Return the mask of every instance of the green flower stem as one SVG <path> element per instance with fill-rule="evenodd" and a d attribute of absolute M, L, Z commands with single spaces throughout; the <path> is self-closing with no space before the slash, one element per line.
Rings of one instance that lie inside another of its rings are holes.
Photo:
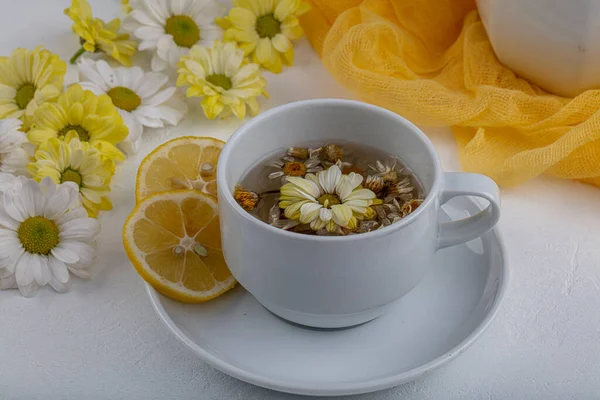
<path fill-rule="evenodd" d="M 70 64 L 75 64 L 76 60 L 86 51 L 82 46 L 71 58 L 70 61 L 69 59 Z"/>

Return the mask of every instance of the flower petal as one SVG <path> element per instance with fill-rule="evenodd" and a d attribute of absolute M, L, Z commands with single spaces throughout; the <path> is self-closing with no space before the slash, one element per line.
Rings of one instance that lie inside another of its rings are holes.
<path fill-rule="evenodd" d="M 251 31 L 255 29 L 256 21 L 256 17 L 253 13 L 246 9 L 238 7 L 235 7 L 229 10 L 228 19 L 231 24 L 235 27 L 245 31 Z"/>
<path fill-rule="evenodd" d="M 259 64 L 271 64 L 277 61 L 276 60 L 277 54 L 273 50 L 273 46 L 269 38 L 261 38 L 258 42 L 255 55 Z"/>
<path fill-rule="evenodd" d="M 352 190 L 353 190 L 359 186 L 363 181 L 363 176 L 359 174 L 352 172 L 348 175 L 349 182 L 351 186 Z"/>
<path fill-rule="evenodd" d="M 318 185 L 315 183 L 313 181 L 297 177 L 289 177 L 288 180 L 290 183 L 309 195 L 316 199 L 318 197 L 321 195 L 321 191 Z"/>
<path fill-rule="evenodd" d="M 72 205 L 68 212 L 60 216 L 56 221 L 59 226 L 61 226 L 67 222 L 76 219 L 87 218 L 88 214 L 86 210 L 79 204 L 75 205 Z M 79 201 L 78 197 L 76 201 Z"/>
<path fill-rule="evenodd" d="M 180 101 L 174 101 L 173 96 L 169 101 L 159 106 L 154 107 L 153 112 L 153 116 L 172 125 L 177 125 L 181 120 L 187 111 L 187 106 L 183 101 L 179 106 Z"/>
<path fill-rule="evenodd" d="M 75 263 L 79 261 L 79 257 L 76 250 L 73 246 L 66 246 L 65 243 L 61 243 L 55 247 L 51 250 L 51 254 L 59 260 L 67 264 L 71 264 Z"/>
<path fill-rule="evenodd" d="M 2 193 L 7 190 L 13 188 L 17 181 L 17 179 L 13 174 L 5 173 L 0 172 L 0 193 Z"/>
<path fill-rule="evenodd" d="M 39 288 L 39 285 L 34 281 L 27 285 L 17 285 L 20 292 L 24 297 L 32 297 L 36 292 Z"/>
<path fill-rule="evenodd" d="M 97 70 L 96 63 L 92 60 L 83 58 L 78 62 L 78 67 L 80 72 L 83 76 L 94 84 L 95 84 L 97 88 L 105 92 L 110 89 L 110 88 L 102 77 Z M 89 83 L 81 82 L 83 88 L 87 90 L 86 84 L 89 85 Z"/>
<path fill-rule="evenodd" d="M 352 188 L 348 176 L 342 176 L 335 189 L 335 192 L 342 202 L 345 202 L 347 197 L 352 193 Z"/>
<path fill-rule="evenodd" d="M 377 198 L 376 197 L 375 193 L 368 189 L 357 189 L 359 190 L 354 190 L 350 195 L 345 198 L 345 202 L 351 201 L 354 200 L 371 200 L 375 198 Z"/>
<path fill-rule="evenodd" d="M 335 189 L 342 176 L 341 171 L 336 165 L 334 165 L 328 169 L 317 174 L 319 180 L 319 184 L 323 189 L 325 193 L 335 193 Z"/>
<path fill-rule="evenodd" d="M 164 89 L 152 96 L 143 100 L 142 104 L 148 106 L 156 106 L 161 104 L 168 100 L 175 93 L 176 89 L 175 87 L 171 87 Z"/>
<path fill-rule="evenodd" d="M 144 75 L 144 78 L 142 82 L 137 91 L 137 94 L 143 99 L 153 95 L 168 81 L 168 77 L 165 74 L 153 72 L 151 72 Z"/>
<path fill-rule="evenodd" d="M 321 208 L 319 216 L 320 219 L 325 222 L 329 222 L 332 218 L 332 213 L 331 209 L 323 208 Z"/>
<path fill-rule="evenodd" d="M 73 274 L 80 278 L 84 278 L 85 279 L 90 277 L 91 273 L 87 269 L 82 267 L 78 267 L 75 265 L 67 265 L 68 270 Z"/>
<path fill-rule="evenodd" d="M 69 221 L 60 226 L 60 239 L 67 241 L 79 241 L 88 242 L 94 239 L 98 234 L 100 230 L 100 224 L 96 219 L 90 218 L 83 218 Z"/>
<path fill-rule="evenodd" d="M 28 285 L 32 283 L 35 279 L 32 268 L 31 268 L 34 255 L 28 252 L 24 252 L 21 256 L 16 262 L 15 275 L 16 282 L 19 287 Z"/>
<path fill-rule="evenodd" d="M 4 201 L 3 203 L 5 212 L 13 219 L 19 222 L 21 222 L 30 217 L 36 215 L 36 205 L 35 196 L 43 197 L 36 182 L 32 180 L 27 180 L 22 187 L 17 190 L 11 191 L 4 193 Z M 39 189 L 34 192 L 34 188 Z"/>
<path fill-rule="evenodd" d="M 4 268 L 8 268 L 10 266 L 14 267 L 14 262 L 19 259 L 24 250 L 17 236 L 16 232 L 0 228 L 0 269 Z"/>
<path fill-rule="evenodd" d="M 319 180 L 316 174 L 310 173 L 309 173 L 305 175 L 305 179 L 306 179 L 313 182 L 314 183 L 318 186 L 319 184 Z"/>
<path fill-rule="evenodd" d="M 335 223 L 340 226 L 346 226 L 352 217 L 352 210 L 347 206 L 342 204 L 340 205 L 335 205 L 331 207 L 332 213 L 332 218 Z"/>
<path fill-rule="evenodd" d="M 282 21 L 289 15 L 295 11 L 299 7 L 300 0 L 281 0 L 275 9 L 274 15 L 277 20 Z"/>
<path fill-rule="evenodd" d="M 43 212 L 43 216 L 49 219 L 55 220 L 65 214 L 74 201 L 74 196 L 76 196 L 76 189 L 71 185 L 60 184 L 54 193 L 48 196 L 48 200 Z"/>
<path fill-rule="evenodd" d="M 2 226 L 3 227 L 5 227 L 13 231 L 16 231 L 22 221 L 18 221 L 13 218 L 1 208 L 2 202 L 0 202 L 0 233 L 3 232 Z"/>
<path fill-rule="evenodd" d="M 310 226 L 312 230 L 317 231 L 323 228 L 326 224 L 326 222 L 325 222 L 319 218 L 317 218 L 311 222 Z"/>
<path fill-rule="evenodd" d="M 31 258 L 31 267 L 36 283 L 40 286 L 44 286 L 50 281 L 51 275 L 50 270 L 48 264 L 48 257 L 36 254 Z"/>
<path fill-rule="evenodd" d="M 163 59 L 156 53 L 155 53 L 151 61 L 151 67 L 153 71 L 162 71 L 168 68 L 169 67 L 169 63 Z"/>
<path fill-rule="evenodd" d="M 119 85 L 116 75 L 113 69 L 109 66 L 107 62 L 103 60 L 99 60 L 96 64 L 99 74 L 109 87 L 113 87 Z"/>
<path fill-rule="evenodd" d="M 70 287 L 70 285 L 68 281 L 65 283 L 60 282 L 54 275 L 52 275 L 49 284 L 56 292 L 60 293 L 64 293 L 68 291 Z M 68 275 L 68 270 L 65 266 L 65 269 L 67 272 Z"/>
<path fill-rule="evenodd" d="M 309 200 L 304 200 L 293 203 L 284 209 L 284 214 L 288 219 L 297 220 L 300 218 L 300 210 L 303 205 L 312 202 Z"/>
<path fill-rule="evenodd" d="M 164 34 L 164 30 L 158 27 L 144 26 L 135 30 L 134 33 L 137 38 L 141 40 L 153 41 L 157 41 Z"/>
<path fill-rule="evenodd" d="M 299 221 L 302 223 L 310 223 L 315 219 L 319 217 L 319 213 L 323 206 L 318 203 L 309 202 L 301 206 L 300 212 L 300 216 Z"/>
<path fill-rule="evenodd" d="M 146 25 L 160 27 L 159 23 L 156 19 L 142 11 L 134 9 L 131 13 L 130 16 L 141 24 Z"/>
<path fill-rule="evenodd" d="M 63 262 L 52 256 L 48 257 L 48 266 L 52 274 L 52 277 L 61 284 L 66 284 L 69 280 L 69 272 L 66 265 Z M 50 282 L 52 286 L 52 279 Z"/>
<path fill-rule="evenodd" d="M 272 40 L 273 47 L 278 51 L 282 53 L 285 53 L 289 48 L 292 45 L 288 38 L 284 36 L 285 35 L 279 33 L 279 34 L 275 35 Z"/>

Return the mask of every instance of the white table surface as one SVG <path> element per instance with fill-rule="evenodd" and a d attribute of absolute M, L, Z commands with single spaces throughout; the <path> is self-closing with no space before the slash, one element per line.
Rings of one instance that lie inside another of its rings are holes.
<path fill-rule="evenodd" d="M 114 179 L 114 210 L 100 217 L 103 229 L 99 239 L 99 257 L 92 280 L 76 280 L 71 291 L 63 296 L 44 288 L 32 299 L 22 298 L 17 291 L 0 291 L 0 399 L 267 399 L 287 399 L 300 398 L 252 386 L 229 377 L 207 366 L 173 337 L 154 312 L 146 295 L 143 283 L 127 260 L 121 242 L 121 226 L 133 203 L 134 171 L 143 156 L 163 140 L 184 134 L 212 135 L 225 140 L 242 122 L 232 120 L 211 122 L 194 109 L 181 125 L 166 131 L 146 132 L 147 141 L 139 156 L 125 161 Z M 500 229 L 505 239 L 511 275 L 508 292 L 497 317 L 479 341 L 455 361 L 423 379 L 397 388 L 350 398 L 379 400 L 390 399 L 600 399 L 600 190 L 583 184 L 539 178 L 520 187 L 502 190 L 503 210 Z M 7 55 L 16 47 L 32 48 L 41 43 L 67 60 L 78 47 L 78 39 L 71 33 L 70 22 L 63 12 L 70 0 L 0 0 L 0 54 Z M 297 64 L 278 76 L 266 74 L 272 99 L 263 103 L 263 109 L 300 99 L 351 96 L 330 77 L 306 41 L 297 43 Z M 453 139 L 448 130 L 427 130 L 447 170 L 460 170 Z M 119 13 L 118 0 L 97 0 L 91 2 L 97 15 L 106 19 Z"/>

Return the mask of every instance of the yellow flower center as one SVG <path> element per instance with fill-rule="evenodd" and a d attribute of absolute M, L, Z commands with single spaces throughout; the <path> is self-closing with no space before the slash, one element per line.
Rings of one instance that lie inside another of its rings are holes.
<path fill-rule="evenodd" d="M 140 97 L 137 93 L 130 89 L 125 87 L 119 86 L 110 89 L 107 94 L 111 99 L 113 103 L 117 108 L 130 112 L 136 109 L 140 106 L 142 101 Z"/>
<path fill-rule="evenodd" d="M 34 97 L 36 89 L 34 85 L 30 83 L 24 83 L 16 92 L 15 101 L 17 105 L 20 109 L 25 109 L 29 103 Z"/>
<path fill-rule="evenodd" d="M 282 169 L 285 175 L 287 176 L 291 176 L 300 177 L 305 175 L 307 171 L 306 165 L 302 162 L 288 162 L 286 163 L 285 163 Z"/>
<path fill-rule="evenodd" d="M 333 194 L 324 194 L 318 198 L 317 201 L 326 208 L 331 208 L 331 206 L 341 204 L 341 202 L 337 196 Z"/>
<path fill-rule="evenodd" d="M 255 193 L 251 192 L 240 186 L 236 186 L 234 193 L 234 198 L 246 211 L 250 211 L 254 209 L 257 205 L 259 200 L 259 196 Z"/>
<path fill-rule="evenodd" d="M 222 87 L 224 90 L 228 90 L 232 88 L 232 82 L 230 78 L 223 74 L 214 74 L 206 76 L 206 81 L 212 84 L 214 84 L 213 85 Z"/>
<path fill-rule="evenodd" d="M 200 40 L 200 31 L 198 26 L 193 19 L 188 16 L 182 15 L 174 15 L 167 19 L 165 26 L 165 32 L 173 37 L 174 41 L 178 46 L 190 48 Z"/>
<path fill-rule="evenodd" d="M 90 137 L 88 131 L 81 126 L 79 125 L 71 125 L 69 124 L 59 131 L 58 134 L 59 138 L 63 138 L 69 131 L 74 130 L 78 135 L 80 141 L 84 141 L 86 142 L 90 140 Z"/>
<path fill-rule="evenodd" d="M 72 169 L 68 168 L 61 174 L 61 178 L 60 179 L 61 183 L 68 182 L 73 182 L 77 184 L 80 188 L 82 185 L 82 176 L 80 172 Z"/>
<path fill-rule="evenodd" d="M 257 18 L 256 27 L 256 31 L 261 38 L 272 38 L 277 34 L 281 32 L 281 23 L 275 18 L 273 12 L 268 14 L 264 15 Z"/>
<path fill-rule="evenodd" d="M 59 243 L 59 230 L 55 222 L 42 216 L 37 216 L 33 217 L 30 217 L 20 224 L 17 233 L 19 239 L 24 249 L 30 253 L 44 255 L 48 255 L 53 248 Z"/>

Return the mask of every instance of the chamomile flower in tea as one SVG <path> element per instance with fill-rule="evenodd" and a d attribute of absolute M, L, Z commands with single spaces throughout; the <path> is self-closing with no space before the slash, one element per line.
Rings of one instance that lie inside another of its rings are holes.
<path fill-rule="evenodd" d="M 325 142 L 302 146 L 291 147 L 257 163 L 242 179 L 234 193 L 235 200 L 248 212 L 260 220 L 277 228 L 303 234 L 316 235 L 348 235 L 365 233 L 380 229 L 400 221 L 418 208 L 424 197 L 424 191 L 415 175 L 398 158 L 372 148 L 354 143 L 343 143 Z"/>
<path fill-rule="evenodd" d="M 344 229 L 351 231 L 355 230 L 359 219 L 367 218 L 367 210 L 370 205 L 374 204 L 373 200 L 377 197 L 372 191 L 360 187 L 363 177 L 354 173 L 343 175 L 338 165 L 334 165 L 328 169 L 317 174 L 307 174 L 305 178 L 287 177 L 288 183 L 281 187 L 280 192 L 281 193 L 279 207 L 285 210 L 285 215 L 288 219 L 295 220 L 305 224 L 310 224 L 311 229 L 318 231 L 324 228 L 329 232 L 340 232 Z"/>

